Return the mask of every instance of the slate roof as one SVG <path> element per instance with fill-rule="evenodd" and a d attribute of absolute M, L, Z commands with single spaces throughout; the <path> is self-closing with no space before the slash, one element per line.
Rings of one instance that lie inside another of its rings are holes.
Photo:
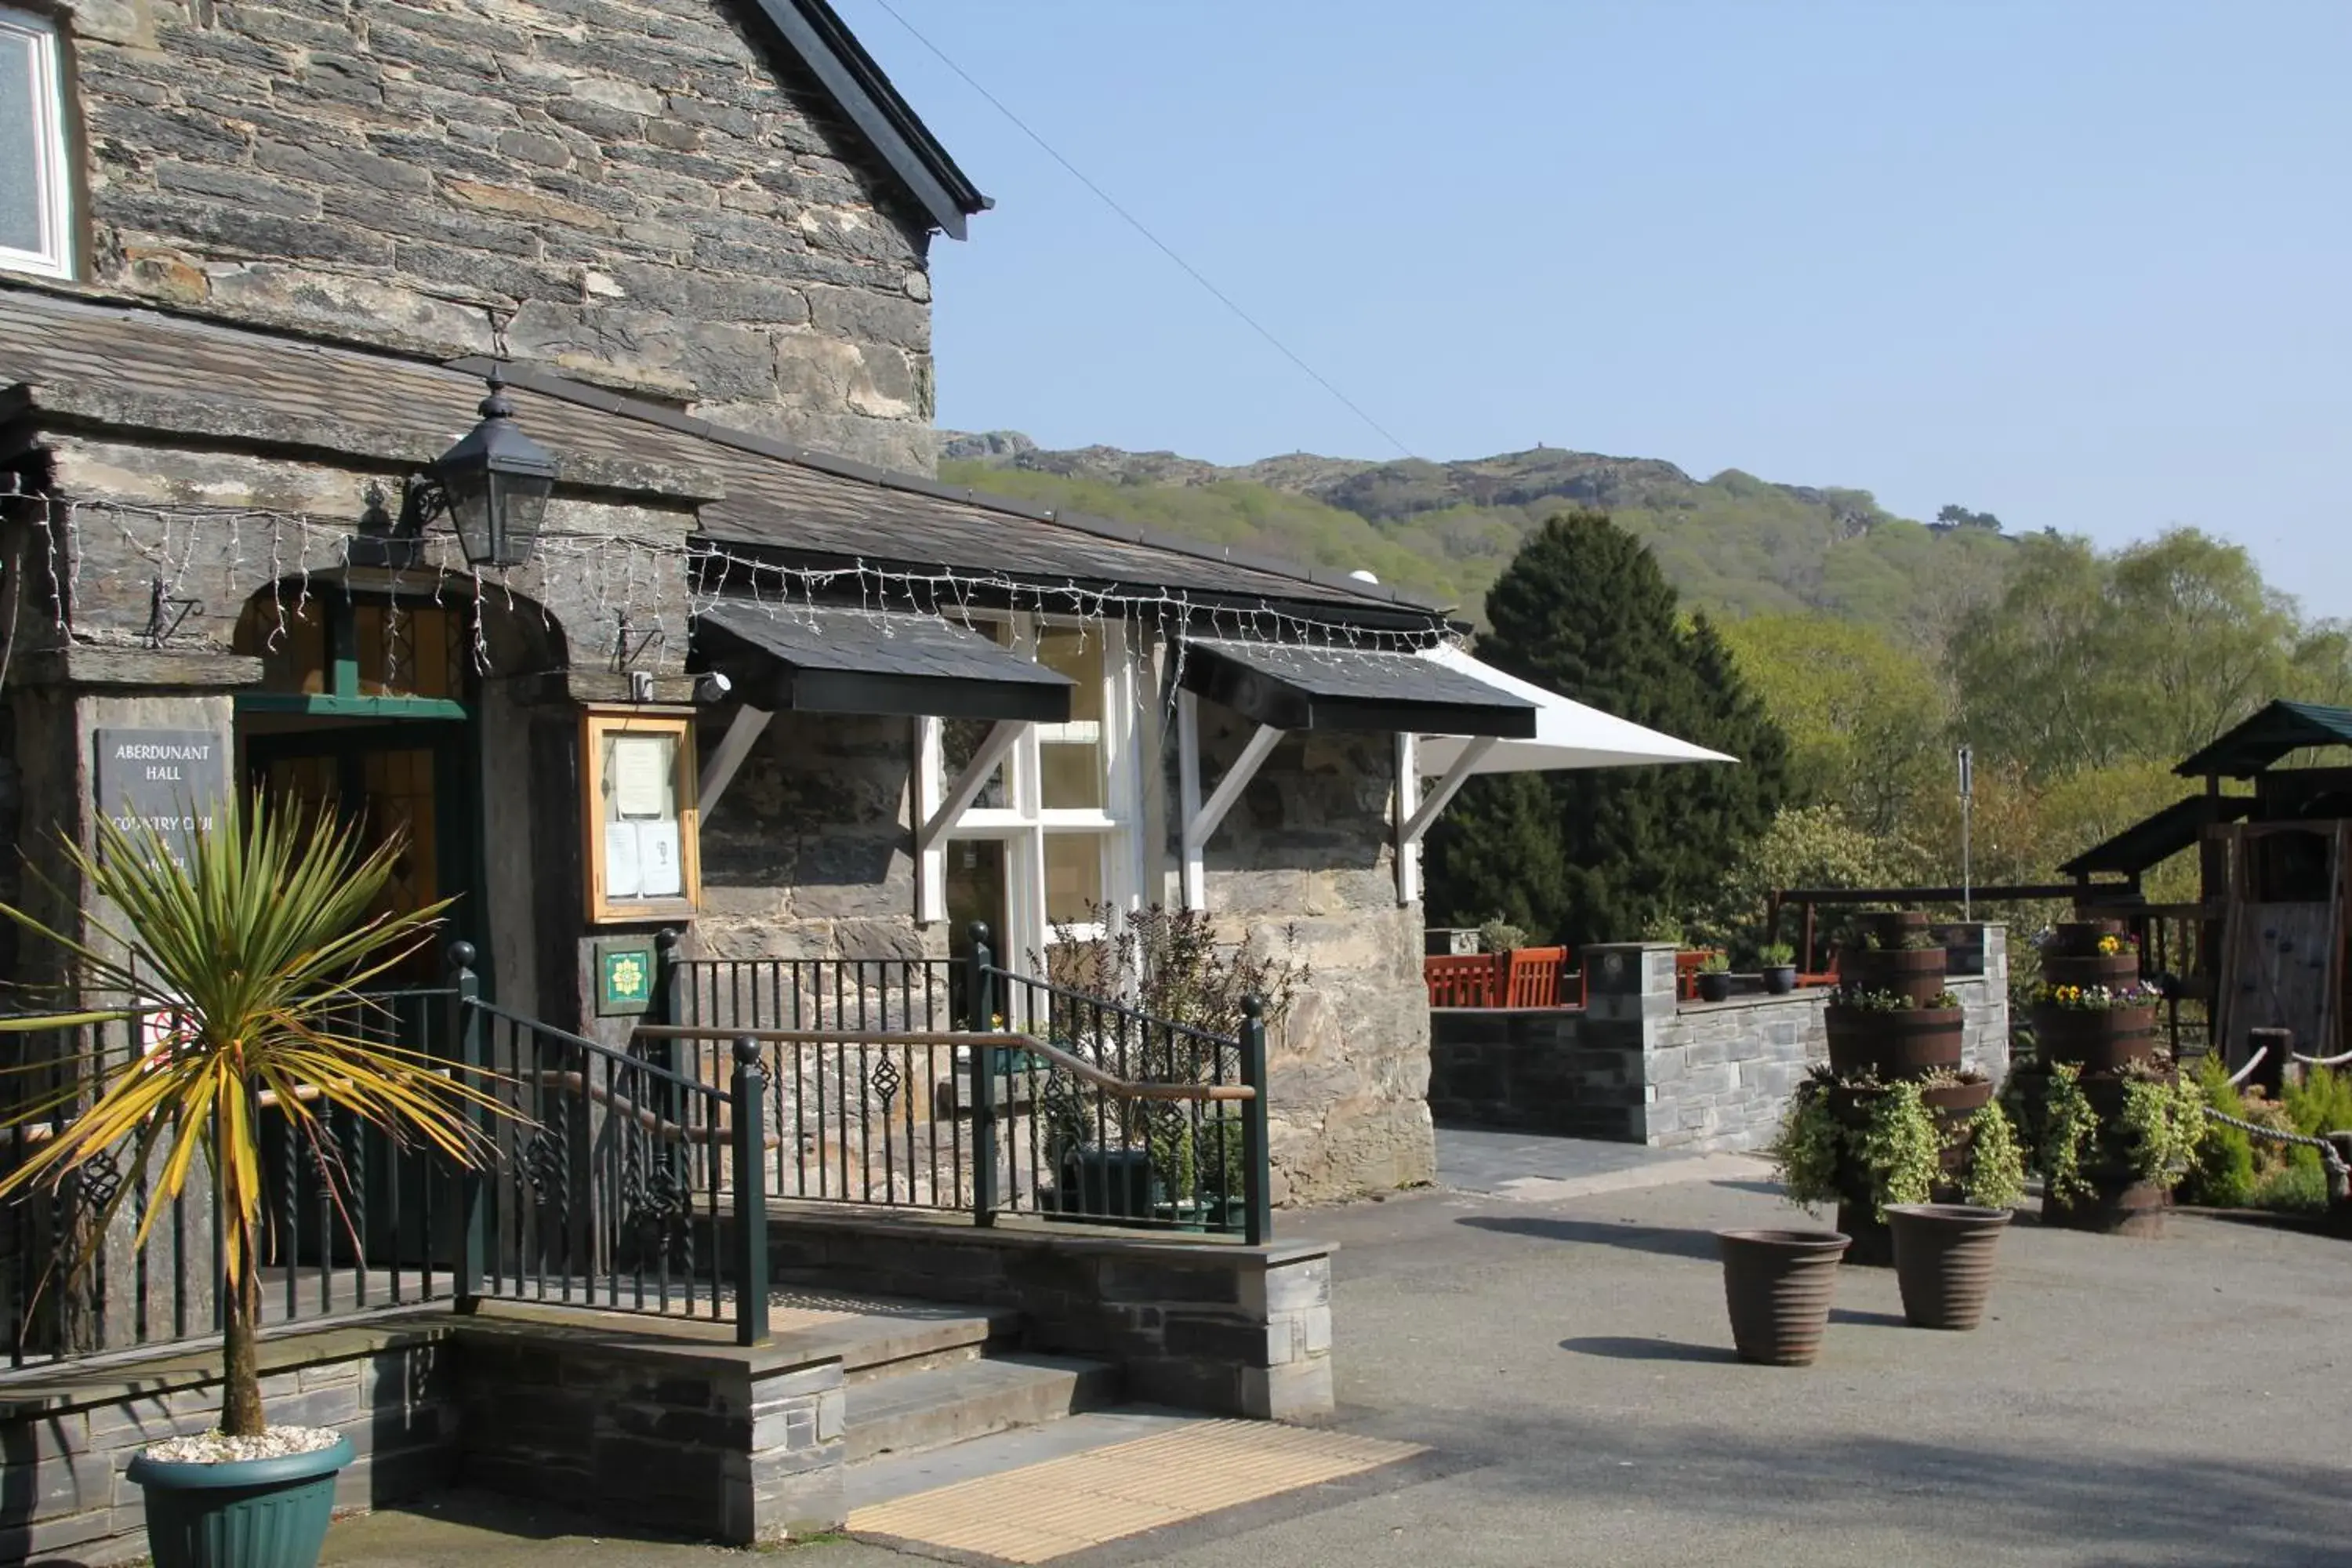
<path fill-rule="evenodd" d="M 1194 603 L 1278 603 L 1341 623 L 1428 626 L 1442 607 L 1339 573 L 1157 535 L 1128 523 L 1062 514 L 826 456 L 780 439 L 744 432 L 520 364 L 508 370 L 522 427 L 562 459 L 577 458 L 614 468 L 646 465 L 719 480 L 723 496 L 700 507 L 701 534 L 711 542 L 790 561 L 996 574 L 1041 584 L 1184 595 Z M 18 399 L 60 422 L 228 435 L 243 443 L 412 464 L 438 454 L 475 424 L 487 360 L 434 363 L 112 303 L 11 281 L 0 284 L 0 384 L 25 387 Z"/>
<path fill-rule="evenodd" d="M 1286 729 L 1410 730 L 1439 733 L 1532 738 L 1538 728 L 1534 704 L 1476 678 L 1413 653 L 1284 643 L 1186 638 L 1182 684 L 1255 720 Z"/>
<path fill-rule="evenodd" d="M 2176 766 L 2175 773 L 2185 777 L 2252 777 L 2291 752 L 2311 747 L 2352 745 L 2352 709 L 2275 700 Z"/>
<path fill-rule="evenodd" d="M 962 172 L 826 0 L 753 0 L 752 9 L 809 71 L 861 136 L 870 144 L 895 179 L 937 226 L 956 239 L 966 237 L 965 217 L 993 206 Z"/>
<path fill-rule="evenodd" d="M 2206 824 L 2235 822 L 2246 816 L 2256 804 L 2252 797 L 2195 795 L 2172 804 L 2086 850 L 2057 868 L 2060 874 L 2085 878 L 2100 871 L 2137 875 L 2197 843 Z"/>
<path fill-rule="evenodd" d="M 1070 715 L 1074 681 L 1059 672 L 1001 647 L 978 632 L 927 614 L 728 601 L 703 609 L 693 619 L 693 649 L 698 659 L 735 679 L 746 700 L 765 709 L 1012 719 L 1064 723 Z"/>

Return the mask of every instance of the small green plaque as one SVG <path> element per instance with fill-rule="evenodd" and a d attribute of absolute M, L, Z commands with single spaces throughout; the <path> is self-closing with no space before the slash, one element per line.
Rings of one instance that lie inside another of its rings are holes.
<path fill-rule="evenodd" d="M 595 943 L 598 1016 L 642 1016 L 648 1008 L 655 981 L 655 954 L 652 941 L 645 939 L 609 939 Z"/>

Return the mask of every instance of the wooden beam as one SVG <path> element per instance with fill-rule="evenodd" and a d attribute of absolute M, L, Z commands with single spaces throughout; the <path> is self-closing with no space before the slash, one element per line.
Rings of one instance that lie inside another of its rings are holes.
<path fill-rule="evenodd" d="M 1498 742 L 1495 737 L 1477 737 L 1471 740 L 1433 789 L 1423 800 L 1404 828 L 1405 842 L 1419 844 L 1433 822 L 1470 777 L 1475 767 Z"/>
<path fill-rule="evenodd" d="M 938 844 L 975 799 L 997 767 L 1006 759 L 1027 726 L 1026 721 L 997 721 L 970 762 L 948 790 L 938 809 L 919 827 L 918 848 L 926 850 Z"/>
<path fill-rule="evenodd" d="M 1401 730 L 1394 737 L 1394 784 L 1395 875 L 1399 906 L 1407 907 L 1421 901 L 1423 894 L 1420 846 L 1411 828 L 1419 803 L 1418 733 Z"/>
<path fill-rule="evenodd" d="M 1286 731 L 1261 723 L 1208 798 L 1202 800 L 1197 701 L 1190 691 L 1180 693 L 1179 720 L 1181 752 L 1181 772 L 1183 813 L 1181 826 L 1184 905 L 1189 910 L 1205 910 L 1205 846 Z"/>
<path fill-rule="evenodd" d="M 728 731 L 701 773 L 696 796 L 700 813 L 706 820 L 715 809 L 721 796 L 772 718 L 772 712 L 747 705 L 740 707 Z"/>

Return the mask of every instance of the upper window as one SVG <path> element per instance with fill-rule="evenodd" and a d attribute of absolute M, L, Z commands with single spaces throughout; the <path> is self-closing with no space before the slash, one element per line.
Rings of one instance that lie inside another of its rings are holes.
<path fill-rule="evenodd" d="M 73 275 L 71 228 L 58 38 L 54 23 L 26 13 L 0 9 L 0 268 L 64 278 Z"/>

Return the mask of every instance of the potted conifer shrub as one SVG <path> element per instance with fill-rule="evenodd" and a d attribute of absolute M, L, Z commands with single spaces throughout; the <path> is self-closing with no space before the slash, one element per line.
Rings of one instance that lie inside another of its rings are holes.
<path fill-rule="evenodd" d="M 20 1122 L 77 1106 L 75 1118 L 0 1184 L 0 1199 L 32 1187 L 54 1188 L 80 1169 L 118 1153 L 146 1180 L 123 1183 L 95 1226 L 101 1238 L 121 1205 L 143 1189 L 141 1237 L 194 1180 L 213 1183 L 222 1234 L 223 1404 L 216 1429 L 152 1446 L 131 1462 L 129 1478 L 144 1489 L 150 1544 L 156 1568 L 313 1568 L 330 1521 L 336 1474 L 355 1457 L 350 1439 L 333 1429 L 269 1426 L 263 1408 L 257 1344 L 267 1207 L 261 1120 L 271 1113 L 337 1173 L 323 1114 L 331 1108 L 467 1165 L 488 1152 L 468 1112 L 503 1110 L 500 1101 L 421 1052 L 354 1037 L 349 1020 L 374 1006 L 362 993 L 427 941 L 444 904 L 412 912 L 383 912 L 383 893 L 404 846 L 396 840 L 363 852 L 353 827 L 229 802 L 213 829 L 197 828 L 180 864 L 161 835 L 97 820 L 95 853 L 68 838 L 60 853 L 81 884 L 121 918 L 90 917 L 88 937 L 60 931 L 5 904 L 0 912 L 63 952 L 74 996 L 165 997 L 163 1016 L 134 1003 L 66 1015 L 77 1025 L 144 1018 L 159 1042 L 142 1055 L 85 1058 L 77 1081 L 19 1113 Z M 60 1016 L 0 1020 L 0 1030 L 56 1029 Z"/>

